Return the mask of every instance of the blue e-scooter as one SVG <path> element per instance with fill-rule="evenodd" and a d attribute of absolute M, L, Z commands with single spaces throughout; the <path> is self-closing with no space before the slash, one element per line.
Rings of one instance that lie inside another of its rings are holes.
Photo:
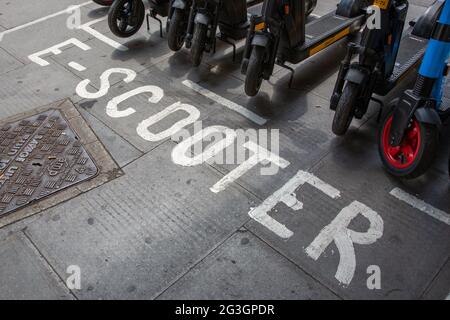
<path fill-rule="evenodd" d="M 380 127 L 378 135 L 379 154 L 386 169 L 391 175 L 407 178 L 414 178 L 423 174 L 430 167 L 438 149 L 439 135 L 442 124 L 448 120 L 450 109 L 442 104 L 442 96 L 443 86 L 448 68 L 447 61 L 450 51 L 450 1 L 440 0 L 445 2 L 438 20 L 434 27 L 422 61 L 420 67 L 418 76 L 413 89 L 405 91 L 393 110 L 385 118 Z"/>

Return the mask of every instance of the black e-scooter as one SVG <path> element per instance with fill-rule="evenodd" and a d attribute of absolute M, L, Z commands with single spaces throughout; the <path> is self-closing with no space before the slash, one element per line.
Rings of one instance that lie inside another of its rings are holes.
<path fill-rule="evenodd" d="M 250 28 L 245 49 L 241 72 L 246 75 L 245 84 L 245 93 L 251 97 L 258 93 L 263 79 L 268 80 L 273 73 L 274 65 L 277 64 L 291 71 L 291 76 L 289 84 L 291 86 L 295 71 L 284 63 L 297 64 L 321 51 L 337 41 L 347 36 L 355 34 L 360 30 L 365 18 L 364 0 L 341 0 L 336 11 L 331 12 L 309 23 L 305 23 L 308 9 L 311 4 L 314 8 L 316 0 L 311 3 L 304 0 L 265 0 L 261 16 L 252 16 Z"/>
<path fill-rule="evenodd" d="M 171 0 L 167 22 L 167 30 L 168 44 L 169 48 L 173 51 L 179 51 L 182 47 L 184 45 L 185 39 L 188 33 L 188 25 L 190 20 L 190 15 L 192 14 L 192 10 L 200 0 Z"/>
<path fill-rule="evenodd" d="M 149 13 L 145 16 L 145 6 L 143 0 L 113 0 L 108 15 L 108 24 L 110 29 L 114 35 L 125 38 L 130 37 L 139 31 L 144 21 L 145 17 L 147 18 L 147 30 L 150 31 L 150 25 L 149 18 L 152 18 L 159 22 L 160 28 L 160 36 L 163 37 L 162 22 L 157 16 L 165 17 L 168 15 L 169 5 L 169 0 L 148 0 L 149 4 Z"/>
<path fill-rule="evenodd" d="M 374 5 L 379 7 L 381 27 L 377 28 L 367 25 L 364 29 L 360 44 L 349 43 L 347 53 L 341 65 L 331 99 L 330 108 L 335 111 L 332 129 L 336 135 L 344 135 L 347 131 L 353 118 L 361 119 L 367 111 L 370 99 L 381 105 L 380 116 L 383 109 L 383 102 L 371 96 L 375 94 L 385 96 L 418 65 L 423 55 L 434 24 L 442 7 L 442 2 L 435 2 L 417 21 L 412 21 L 408 30 L 402 35 L 408 9 L 408 2 L 404 0 L 375 0 Z M 351 63 L 352 57 L 358 53 L 359 57 L 357 62 Z"/>
<path fill-rule="evenodd" d="M 186 39 L 185 46 L 190 49 L 192 64 L 197 67 L 201 62 L 202 58 L 204 52 L 215 52 L 216 46 L 216 39 L 221 40 L 233 46 L 233 61 L 235 57 L 236 46 L 229 39 L 236 41 L 243 39 L 246 35 L 250 24 L 247 15 L 247 0 L 204 0 L 192 9 L 188 29 L 189 33 Z M 263 0 L 257 1 L 253 0 L 252 5 L 260 2 Z M 217 37 L 217 30 L 219 26 L 220 33 Z"/>

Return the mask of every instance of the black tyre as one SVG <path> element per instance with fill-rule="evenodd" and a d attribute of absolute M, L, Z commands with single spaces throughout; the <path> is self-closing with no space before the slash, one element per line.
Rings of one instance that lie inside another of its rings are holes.
<path fill-rule="evenodd" d="M 263 74 L 264 60 L 265 49 L 262 47 L 254 46 L 248 64 L 245 81 L 245 91 L 248 96 L 255 96 L 258 92 L 261 86 L 263 78 Z"/>
<path fill-rule="evenodd" d="M 391 126 L 393 118 L 393 112 L 390 112 L 384 119 L 378 132 L 378 149 L 383 164 L 387 172 L 395 176 L 410 179 L 418 177 L 427 171 L 435 158 L 438 146 L 439 138 L 438 128 L 434 125 L 422 123 L 413 118 L 410 123 L 407 129 L 400 145 L 396 147 L 392 147 L 389 143 Z"/>
<path fill-rule="evenodd" d="M 145 15 L 145 8 L 144 4 L 142 0 L 115 0 L 109 11 L 108 19 L 108 23 L 110 28 L 114 35 L 124 38 L 129 37 L 133 35 L 138 32 L 142 25 L 144 21 Z M 134 11 L 136 13 L 134 16 Z"/>
<path fill-rule="evenodd" d="M 102 6 L 111 6 L 114 0 L 92 0 L 96 3 Z"/>
<path fill-rule="evenodd" d="M 167 32 L 168 34 L 168 44 L 169 48 L 173 51 L 179 51 L 182 47 L 184 43 L 185 32 L 184 21 L 184 13 L 179 9 L 175 8 L 169 23 Z"/>
<path fill-rule="evenodd" d="M 207 37 L 207 26 L 203 24 L 196 24 L 194 28 L 194 32 L 193 37 L 191 51 L 190 50 L 192 64 L 196 67 L 199 66 L 202 60 L 203 55 L 205 48 Z"/>
<path fill-rule="evenodd" d="M 344 135 L 347 131 L 352 121 L 354 114 L 357 100 L 359 93 L 358 85 L 348 82 L 345 87 L 337 105 L 333 121 L 332 128 L 333 133 L 339 136 Z"/>

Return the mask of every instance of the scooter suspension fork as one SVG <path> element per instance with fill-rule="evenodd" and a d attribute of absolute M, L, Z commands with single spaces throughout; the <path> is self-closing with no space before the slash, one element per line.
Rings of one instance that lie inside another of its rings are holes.
<path fill-rule="evenodd" d="M 338 102 L 342 93 L 343 88 L 345 81 L 345 76 L 349 69 L 350 64 L 352 58 L 357 51 L 358 46 L 354 42 L 350 42 L 347 47 L 346 54 L 344 58 L 341 62 L 336 83 L 335 84 L 332 96 L 331 98 L 330 107 L 332 110 L 336 110 Z"/>
<path fill-rule="evenodd" d="M 196 0 L 194 0 L 192 3 L 191 10 L 190 8 L 189 14 L 187 28 L 185 43 L 186 41 L 186 47 L 189 48 L 191 47 L 191 42 L 193 34 L 194 26 L 194 19 L 197 9 L 197 4 Z"/>

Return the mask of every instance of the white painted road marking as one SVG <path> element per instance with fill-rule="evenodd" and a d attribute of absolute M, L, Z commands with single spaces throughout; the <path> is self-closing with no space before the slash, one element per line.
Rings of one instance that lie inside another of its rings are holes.
<path fill-rule="evenodd" d="M 108 37 L 99 32 L 91 27 L 93 24 L 99 23 L 98 22 L 106 20 L 109 17 L 104 17 L 97 19 L 84 24 L 78 27 L 80 29 L 90 34 L 99 40 L 103 42 L 120 51 L 128 51 L 128 47 L 127 47 Z"/>
<path fill-rule="evenodd" d="M 265 161 L 269 161 L 274 164 L 281 168 L 286 168 L 290 163 L 286 160 L 273 153 L 266 149 L 251 141 L 249 141 L 242 146 L 248 149 L 254 154 L 236 168 L 230 172 L 226 175 L 212 187 L 210 189 L 213 193 L 218 193 L 226 189 L 228 185 L 235 181 L 259 163 Z"/>
<path fill-rule="evenodd" d="M 268 120 L 247 109 L 242 106 L 235 103 L 225 98 L 214 93 L 207 89 L 202 87 L 196 83 L 189 80 L 185 80 L 181 83 L 200 94 L 242 115 L 259 125 L 264 125 Z"/>
<path fill-rule="evenodd" d="M 400 200 L 419 210 L 440 221 L 450 225 L 450 215 L 447 213 L 434 207 L 427 203 L 411 195 L 399 188 L 394 188 L 390 193 L 391 195 Z"/>
<path fill-rule="evenodd" d="M 22 25 L 18 26 L 15 27 L 2 32 L 0 32 L 0 41 L 2 40 L 4 35 L 12 33 L 19 30 L 23 29 L 41 22 L 45 21 L 63 14 L 68 14 L 72 12 L 76 9 L 87 5 L 91 3 L 92 3 L 92 1 L 88 1 L 86 2 L 78 5 L 70 6 L 67 8 L 58 12 L 49 15 L 35 20 Z"/>
<path fill-rule="evenodd" d="M 270 196 L 260 205 L 249 212 L 250 217 L 257 221 L 280 237 L 284 239 L 290 238 L 294 233 L 284 225 L 277 221 L 268 214 L 279 202 L 283 202 L 294 210 L 301 210 L 303 207 L 303 203 L 298 200 L 296 196 L 295 191 L 298 187 L 306 183 L 310 184 L 335 200 L 340 197 L 340 192 L 336 189 L 310 173 L 301 170 L 282 187 Z"/>
<path fill-rule="evenodd" d="M 62 52 L 61 48 L 65 47 L 72 44 L 76 46 L 85 51 L 92 49 L 86 44 L 75 38 L 70 39 L 43 50 L 32 54 L 27 57 L 33 62 L 43 67 L 47 66 L 51 63 L 41 58 L 41 56 L 51 53 L 55 54 L 53 55 L 58 55 Z"/>
<path fill-rule="evenodd" d="M 77 71 L 81 72 L 86 70 L 86 67 L 83 66 L 76 62 L 73 61 L 68 63 L 69 66 Z"/>
<path fill-rule="evenodd" d="M 384 224 L 380 215 L 376 212 L 362 203 L 355 201 L 348 206 L 342 209 L 336 217 L 330 224 L 323 228 L 319 234 L 308 247 L 305 251 L 315 262 L 323 253 L 328 246 L 333 242 L 335 243 L 340 255 L 339 264 L 335 276 L 338 281 L 345 285 L 349 285 L 353 278 L 356 268 L 356 258 L 353 243 L 367 245 L 375 242 L 383 236 Z M 366 232 L 355 231 L 348 228 L 352 220 L 360 214 L 370 221 L 370 226 Z"/>

